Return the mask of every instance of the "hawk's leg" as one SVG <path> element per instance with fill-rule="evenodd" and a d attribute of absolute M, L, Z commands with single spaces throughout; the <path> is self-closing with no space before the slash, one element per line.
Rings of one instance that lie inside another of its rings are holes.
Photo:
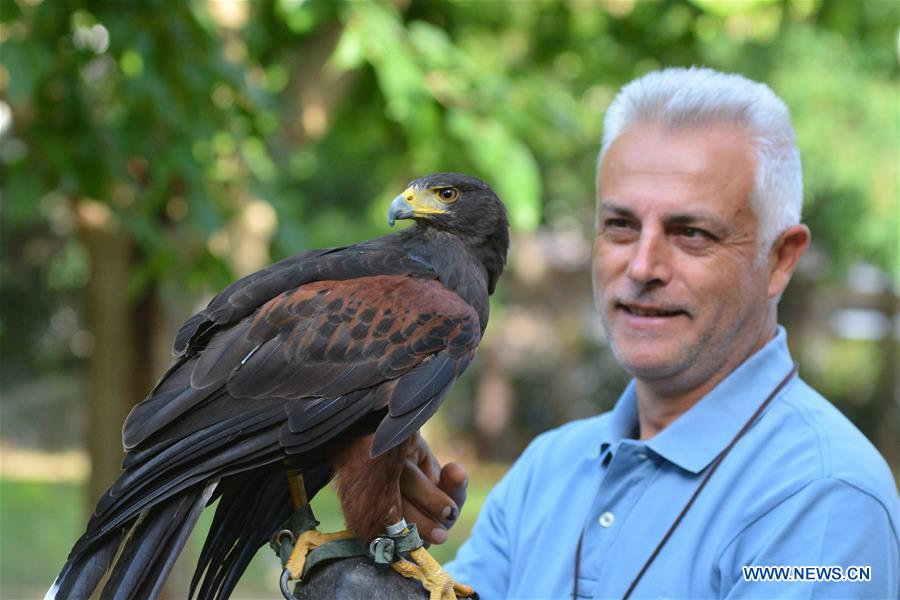
<path fill-rule="evenodd" d="M 423 547 L 410 551 L 409 555 L 413 562 L 401 558 L 391 565 L 394 570 L 406 577 L 418 580 L 430 592 L 430 600 L 455 600 L 459 598 L 470 598 L 475 596 L 475 591 L 469 586 L 454 581 L 450 576 L 430 554 Z"/>
<path fill-rule="evenodd" d="M 311 529 L 303 532 L 295 542 L 294 547 L 284 568 L 289 571 L 291 580 L 297 580 L 302 575 L 307 556 L 311 550 L 326 543 L 337 540 L 350 538 L 354 537 L 352 533 L 346 530 L 333 533 L 322 533 L 315 529 Z M 287 475 L 293 506 L 297 510 L 308 503 L 302 474 L 290 470 Z"/>
<path fill-rule="evenodd" d="M 302 533 L 296 541 L 294 548 L 285 566 L 290 573 L 290 579 L 295 580 L 299 579 L 303 573 L 304 568 L 307 556 L 311 550 L 326 543 L 337 540 L 352 538 L 355 536 L 347 530 L 331 533 L 322 533 L 315 529 L 311 529 Z"/>
<path fill-rule="evenodd" d="M 286 473 L 293 507 L 295 511 L 309 503 L 305 488 L 304 479 L 301 471 L 289 470 Z"/>
<path fill-rule="evenodd" d="M 338 475 L 338 490 L 347 525 L 360 539 L 373 540 L 386 533 L 389 538 L 405 532 L 405 522 L 402 518 L 402 500 L 399 483 L 413 437 L 374 458 L 370 457 L 374 434 L 369 434 L 341 447 L 332 459 Z M 455 600 L 458 596 L 469 597 L 475 594 L 471 588 L 455 583 L 436 561 L 422 547 L 406 551 L 411 560 L 401 559 L 392 563 L 394 570 L 407 577 L 418 580 L 429 591 L 431 600 Z"/>

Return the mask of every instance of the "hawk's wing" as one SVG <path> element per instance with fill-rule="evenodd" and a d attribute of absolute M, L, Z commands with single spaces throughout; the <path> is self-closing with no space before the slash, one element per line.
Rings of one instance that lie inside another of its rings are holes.
<path fill-rule="evenodd" d="M 373 454 L 383 453 L 417 430 L 436 410 L 453 381 L 469 363 L 482 334 L 475 310 L 437 281 L 401 275 L 378 275 L 338 281 L 317 281 L 280 294 L 237 323 L 217 329 L 201 352 L 185 359 L 164 378 L 152 395 L 134 409 L 126 422 L 124 438 L 129 450 L 123 474 L 98 504 L 96 514 L 101 535 L 124 522 L 151 503 L 203 481 L 279 460 L 286 454 L 310 454 L 359 421 L 379 412 L 383 415 L 373 443 Z"/>
<path fill-rule="evenodd" d="M 242 411 L 252 413 L 260 402 L 266 405 L 281 399 L 290 419 L 280 438 L 287 452 L 294 453 L 312 449 L 367 414 L 386 408 L 390 409 L 376 439 L 375 453 L 389 449 L 432 415 L 443 392 L 468 363 L 482 335 L 475 310 L 435 280 L 427 280 L 401 275 L 379 275 L 339 281 L 318 281 L 284 292 L 244 319 L 213 334 L 202 351 L 184 362 L 164 379 L 151 396 L 133 410 L 124 427 L 125 447 L 140 454 L 145 441 L 170 443 Z"/>
<path fill-rule="evenodd" d="M 207 307 L 189 319 L 177 333 L 173 347 L 176 356 L 192 356 L 202 349 L 211 336 L 221 327 L 234 323 L 250 315 L 266 302 L 279 294 L 314 281 L 351 279 L 369 275 L 405 274 L 425 278 L 437 277 L 431 266 L 411 257 L 403 246 L 408 235 L 406 231 L 390 235 L 345 247 L 309 251 L 289 257 L 234 282 L 212 299 Z"/>

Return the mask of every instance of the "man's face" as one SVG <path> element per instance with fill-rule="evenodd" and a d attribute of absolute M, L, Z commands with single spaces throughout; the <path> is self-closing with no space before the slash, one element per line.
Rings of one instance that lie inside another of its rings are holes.
<path fill-rule="evenodd" d="M 608 150 L 600 167 L 598 229 L 593 252 L 593 279 L 596 301 L 615 355 L 625 369 L 642 381 L 667 382 L 674 394 L 696 388 L 718 372 L 726 373 L 767 341 L 772 331 L 766 331 L 768 269 L 755 265 L 757 250 L 757 220 L 749 202 L 756 165 L 749 136 L 743 129 L 724 123 L 669 132 L 654 124 L 640 124 L 623 133 Z"/>

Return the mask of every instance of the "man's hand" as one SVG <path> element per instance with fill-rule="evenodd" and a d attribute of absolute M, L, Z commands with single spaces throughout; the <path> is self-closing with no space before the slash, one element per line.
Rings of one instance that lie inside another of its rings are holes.
<path fill-rule="evenodd" d="M 421 435 L 416 433 L 401 477 L 400 484 L 404 516 L 407 521 L 415 523 L 422 538 L 428 544 L 440 544 L 446 541 L 449 528 L 454 524 L 465 501 L 468 480 L 466 471 L 460 463 L 450 462 L 442 468 Z"/>

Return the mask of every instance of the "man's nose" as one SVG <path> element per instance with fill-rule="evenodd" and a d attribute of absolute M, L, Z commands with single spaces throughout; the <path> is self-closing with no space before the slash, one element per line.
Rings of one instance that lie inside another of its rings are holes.
<path fill-rule="evenodd" d="M 654 284 L 658 285 L 667 283 L 671 276 L 670 252 L 664 232 L 652 228 L 644 227 L 641 231 L 640 236 L 633 248 L 633 252 L 629 261 L 627 272 L 629 278 L 642 285 Z"/>

